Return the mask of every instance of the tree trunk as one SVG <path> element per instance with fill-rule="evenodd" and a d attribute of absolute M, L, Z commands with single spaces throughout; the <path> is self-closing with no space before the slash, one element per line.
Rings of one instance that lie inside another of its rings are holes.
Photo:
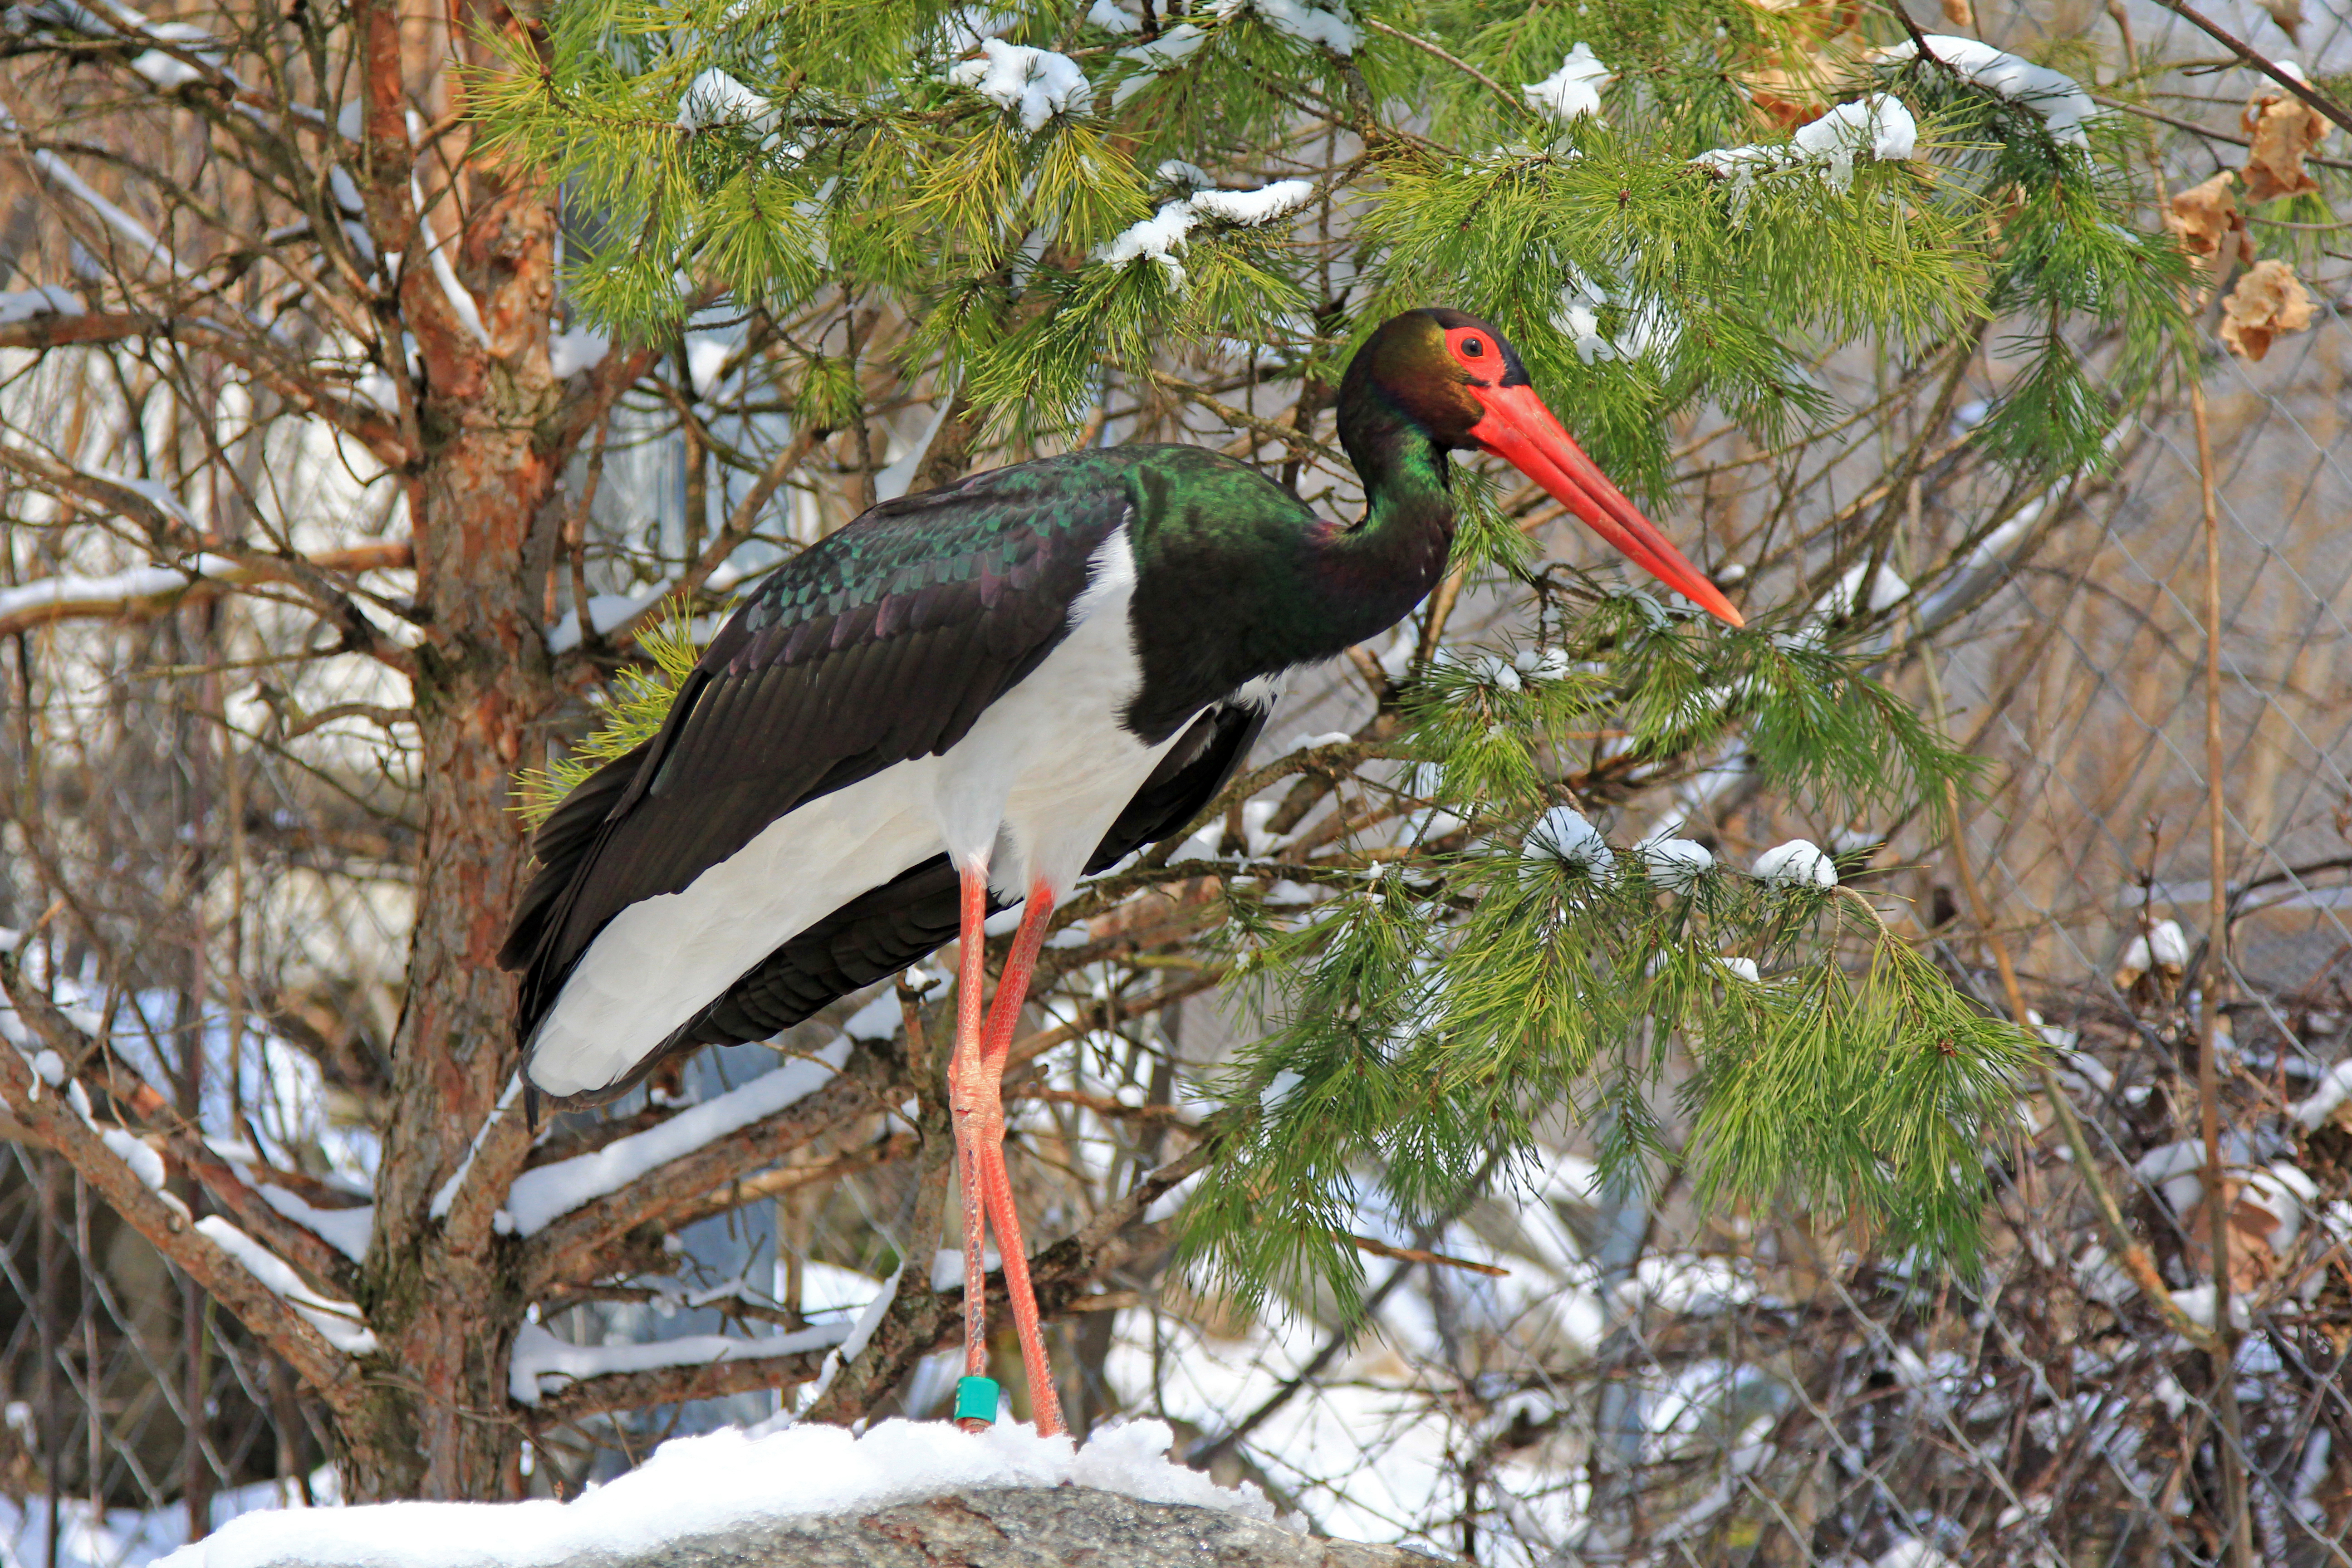
<path fill-rule="evenodd" d="M 539 534 L 556 518 L 562 455 L 551 432 L 561 395 L 547 357 L 556 221 L 550 191 L 526 174 L 476 162 L 466 168 L 466 221 L 452 260 L 480 316 L 478 333 L 424 265 L 406 268 L 400 301 L 424 365 L 416 407 L 425 456 L 408 488 L 425 643 L 416 651 L 413 700 L 420 733 L 422 843 L 403 1014 L 393 1043 L 393 1108 L 384 1134 L 373 1234 L 361 1272 L 359 1300 L 382 1347 L 359 1412 L 341 1422 L 345 1484 L 352 1499 L 491 1499 L 513 1492 L 521 1429 L 508 1401 L 507 1363 L 526 1308 L 515 1239 L 496 1235 L 492 1217 L 528 1146 L 520 1113 L 493 1117 L 515 1065 L 512 984 L 495 962 L 529 849 L 510 805 L 513 775 L 555 695 L 541 613 L 546 560 Z M 513 26 L 502 7 L 467 7 L 466 25 Z"/>

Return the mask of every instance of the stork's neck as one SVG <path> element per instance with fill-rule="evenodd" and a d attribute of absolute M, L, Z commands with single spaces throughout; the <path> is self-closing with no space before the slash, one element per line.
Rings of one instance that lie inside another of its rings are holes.
<path fill-rule="evenodd" d="M 1363 616 L 1384 627 L 1407 612 L 1437 584 L 1451 547 L 1456 514 L 1445 453 L 1422 426 L 1375 392 L 1342 405 L 1339 434 L 1363 485 L 1367 508 L 1361 520 L 1327 541 L 1332 588 L 1353 602 Z"/>

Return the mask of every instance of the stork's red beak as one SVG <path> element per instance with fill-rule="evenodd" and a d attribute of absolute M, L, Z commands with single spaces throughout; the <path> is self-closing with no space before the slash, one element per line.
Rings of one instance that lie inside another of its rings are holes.
<path fill-rule="evenodd" d="M 1578 447 L 1528 384 L 1471 388 L 1487 412 L 1467 433 L 1485 448 L 1512 463 L 1632 561 L 1693 602 L 1734 627 L 1745 626 L 1740 613 L 1639 511 Z"/>

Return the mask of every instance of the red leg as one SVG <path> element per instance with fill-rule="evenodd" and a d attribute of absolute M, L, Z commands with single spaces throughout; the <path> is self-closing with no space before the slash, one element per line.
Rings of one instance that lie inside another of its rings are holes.
<path fill-rule="evenodd" d="M 1001 1089 L 1013 1037 L 1055 900 L 1049 886 L 1042 881 L 1033 884 L 991 1006 L 981 1057 L 980 1084 L 982 1099 L 979 1130 L 982 1190 L 1001 1255 L 1010 1301 L 1022 1347 L 1036 1426 L 1041 1435 L 1051 1436 L 1065 1429 L 1041 1329 L 1022 1235 L 1003 1150 L 1004 1124 Z"/>
<path fill-rule="evenodd" d="M 986 1357 L 983 1164 L 981 1131 L 986 1104 L 996 1097 L 983 1091 L 982 996 L 988 880 L 985 866 L 962 868 L 956 1041 L 948 1073 L 948 1090 L 957 1153 L 964 1227 L 965 1289 L 963 1302 L 967 1376 L 983 1375 Z M 968 1431 L 983 1430 L 990 1422 L 970 1418 L 958 1423 Z"/>

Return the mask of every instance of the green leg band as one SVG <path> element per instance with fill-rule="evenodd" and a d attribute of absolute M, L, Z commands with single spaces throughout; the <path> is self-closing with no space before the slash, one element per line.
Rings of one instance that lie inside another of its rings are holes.
<path fill-rule="evenodd" d="M 976 1419 L 992 1424 L 997 1416 L 1000 1400 L 1000 1386 L 995 1380 L 983 1376 L 966 1375 L 958 1381 L 952 1417 L 957 1420 Z"/>

